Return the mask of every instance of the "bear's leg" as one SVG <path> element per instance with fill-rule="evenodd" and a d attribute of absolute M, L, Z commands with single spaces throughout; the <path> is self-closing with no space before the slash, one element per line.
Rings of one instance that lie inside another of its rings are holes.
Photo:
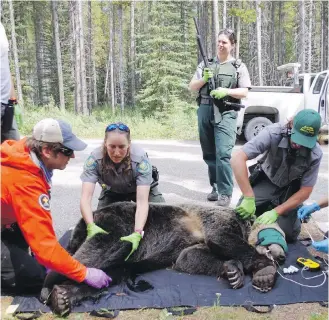
<path fill-rule="evenodd" d="M 255 288 L 263 292 L 271 290 L 275 283 L 276 267 L 274 262 L 267 257 L 258 253 L 255 248 L 248 244 L 243 238 L 236 234 L 229 232 L 223 228 L 219 228 L 217 232 L 212 232 L 213 229 L 206 233 L 205 241 L 211 252 L 213 253 L 222 259 L 229 260 L 237 260 L 241 262 L 246 273 L 253 273 L 253 284 Z"/>
<path fill-rule="evenodd" d="M 131 250 L 131 244 L 126 242 L 122 242 L 118 239 L 114 239 L 112 235 L 97 234 L 92 238 L 84 242 L 74 255 L 74 258 L 86 266 L 106 270 L 114 269 L 123 264 L 125 259 Z M 41 294 L 41 300 L 49 302 L 53 311 L 59 314 L 68 312 L 74 304 L 86 297 L 91 297 L 102 291 L 89 286 L 83 283 L 76 283 L 55 272 L 52 272 L 47 275 Z M 114 278 L 115 283 L 120 280 Z M 109 276 L 113 277 L 110 271 Z M 120 278 L 120 272 L 117 277 Z M 124 271 L 122 268 L 122 274 Z"/>
<path fill-rule="evenodd" d="M 218 258 L 218 256 L 214 255 L 205 244 L 198 244 L 187 248 L 182 251 L 177 260 L 174 266 L 175 270 L 184 272 L 192 274 L 200 274 L 221 277 L 225 278 L 229 281 L 231 288 L 236 289 L 242 287 L 244 283 L 244 274 L 242 264 L 240 261 L 235 260 L 223 261 Z"/>

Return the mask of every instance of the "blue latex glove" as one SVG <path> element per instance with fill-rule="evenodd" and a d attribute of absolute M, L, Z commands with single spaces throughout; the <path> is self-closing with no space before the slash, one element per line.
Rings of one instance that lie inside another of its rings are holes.
<path fill-rule="evenodd" d="M 327 239 L 325 239 L 321 241 L 312 242 L 312 246 L 317 250 L 325 253 L 328 253 L 328 246 L 329 240 Z"/>
<path fill-rule="evenodd" d="M 130 253 L 126 258 L 125 261 L 127 261 L 132 253 L 137 250 L 137 249 L 139 245 L 140 240 L 142 239 L 142 235 L 138 232 L 135 232 L 128 236 L 122 237 L 121 236 L 120 240 L 123 241 L 131 242 L 132 244 L 132 249 Z"/>
<path fill-rule="evenodd" d="M 264 224 L 270 224 L 275 223 L 279 215 L 278 214 L 276 211 L 277 210 L 272 209 L 272 210 L 266 212 L 261 215 L 256 219 L 255 223 Z"/>
<path fill-rule="evenodd" d="M 93 268 L 87 268 L 87 271 L 86 276 L 84 282 L 90 286 L 99 289 L 104 287 L 108 287 L 112 281 L 112 280 L 106 273 L 99 269 Z"/>
<path fill-rule="evenodd" d="M 297 213 L 298 217 L 300 220 L 304 220 L 310 218 L 311 214 L 315 212 L 315 211 L 319 211 L 321 209 L 319 205 L 316 202 L 310 205 L 305 205 L 300 208 Z"/>

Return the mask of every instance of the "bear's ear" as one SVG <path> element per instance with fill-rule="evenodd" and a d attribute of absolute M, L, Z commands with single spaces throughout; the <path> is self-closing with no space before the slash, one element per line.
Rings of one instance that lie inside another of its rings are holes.
<path fill-rule="evenodd" d="M 258 244 L 255 248 L 258 253 L 262 255 L 266 255 L 266 253 L 268 250 L 269 249 L 265 246 L 259 245 Z"/>
<path fill-rule="evenodd" d="M 283 263 L 285 260 L 286 256 L 284 250 L 281 245 L 273 243 L 274 244 L 269 245 L 268 249 L 269 249 L 273 258 L 280 263 Z"/>

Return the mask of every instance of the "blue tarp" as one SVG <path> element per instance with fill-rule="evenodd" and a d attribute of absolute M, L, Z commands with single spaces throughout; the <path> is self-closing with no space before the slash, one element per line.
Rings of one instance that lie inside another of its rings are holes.
<path fill-rule="evenodd" d="M 72 309 L 72 312 L 88 312 L 105 308 L 111 310 L 116 310 L 148 308 L 163 308 L 183 306 L 189 306 L 193 307 L 218 305 L 225 306 L 238 306 L 250 304 L 256 306 L 279 305 L 306 302 L 328 302 L 328 280 L 320 287 L 314 288 L 304 287 L 283 279 L 278 274 L 275 286 L 269 293 L 261 293 L 252 287 L 250 275 L 245 277 L 245 286 L 237 290 L 231 289 L 225 279 L 218 280 L 214 277 L 184 274 L 168 269 L 163 269 L 139 275 L 135 280 L 135 284 L 142 280 L 147 282 L 154 287 L 143 292 L 133 292 L 126 283 L 110 287 L 106 293 L 97 301 L 87 300 Z M 296 258 L 301 257 L 311 257 L 303 243 L 288 244 L 288 258 L 282 268 L 292 265 L 299 267 L 299 273 L 284 276 L 295 281 L 311 286 L 322 284 L 324 276 L 308 280 L 303 279 L 301 275 L 301 267 L 296 265 Z M 17 312 L 30 312 L 39 310 L 45 312 L 50 312 L 49 308 L 40 303 L 36 297 L 28 297 L 16 296 L 11 304 L 19 304 Z M 309 277 L 321 274 L 321 270 L 317 272 L 303 271 L 304 276 Z M 69 238 L 68 232 L 61 239 L 64 246 Z M 323 263 L 322 270 L 327 266 Z M 279 269 L 280 272 L 283 276 L 283 271 Z"/>

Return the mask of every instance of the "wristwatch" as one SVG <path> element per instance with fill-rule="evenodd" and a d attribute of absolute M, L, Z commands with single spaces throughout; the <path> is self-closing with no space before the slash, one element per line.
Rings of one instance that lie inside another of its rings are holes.
<path fill-rule="evenodd" d="M 142 237 L 142 239 L 144 235 L 144 231 L 140 229 L 136 229 L 135 232 L 139 233 Z"/>

